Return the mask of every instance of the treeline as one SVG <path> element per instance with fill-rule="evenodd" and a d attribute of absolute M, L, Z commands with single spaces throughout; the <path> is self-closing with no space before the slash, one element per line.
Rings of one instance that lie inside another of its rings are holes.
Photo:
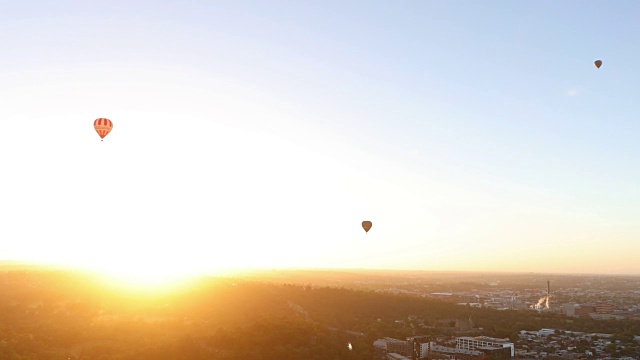
<path fill-rule="evenodd" d="M 438 330 L 421 328 L 417 323 L 434 324 L 440 321 L 472 318 L 477 326 L 484 328 L 485 336 L 512 337 L 520 330 L 537 330 L 544 327 L 578 331 L 610 333 L 625 336 L 640 334 L 640 321 L 596 321 L 589 318 L 570 318 L 557 314 L 522 311 L 501 311 L 463 307 L 441 301 L 403 295 L 393 295 L 336 288 L 250 282 L 239 279 L 200 279 L 171 292 L 139 293 L 122 290 L 85 275 L 62 272 L 0 272 L 0 359 L 20 360 L 93 359 L 103 360 L 154 359 L 372 359 L 371 346 L 375 339 L 387 336 L 399 338 L 414 335 L 436 334 Z"/>
<path fill-rule="evenodd" d="M 515 335 L 521 330 L 538 330 L 542 328 L 551 328 L 592 333 L 607 333 L 627 336 L 640 334 L 640 321 L 627 319 L 623 320 L 595 320 L 589 317 L 573 318 L 558 313 L 508 310 L 500 311 L 492 309 L 466 307 L 451 303 L 405 295 L 380 294 L 373 292 L 357 292 L 346 289 L 326 288 L 314 288 L 285 285 L 280 288 L 291 299 L 295 299 L 303 307 L 309 310 L 311 316 L 334 326 L 356 330 L 369 334 L 388 336 L 392 334 L 403 336 L 410 332 L 405 328 L 398 328 L 394 320 L 399 320 L 416 325 L 421 321 L 428 325 L 437 323 L 441 320 L 462 319 L 472 318 L 475 326 L 483 328 L 483 334 L 488 336 L 515 339 Z M 429 331 L 417 329 L 407 334 L 425 335 Z M 408 316 L 417 317 L 417 320 L 407 321 Z"/>

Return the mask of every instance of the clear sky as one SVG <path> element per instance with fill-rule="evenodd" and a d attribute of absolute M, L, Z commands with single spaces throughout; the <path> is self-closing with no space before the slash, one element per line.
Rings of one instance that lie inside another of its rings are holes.
<path fill-rule="evenodd" d="M 638 107 L 640 76 L 640 2 L 629 1 L 63 1 L 2 2 L 0 14 L 0 259 L 84 266 L 128 273 L 170 274 L 236 268 L 319 267 L 613 273 L 640 273 L 640 124 Z M 114 129 L 102 143 L 93 128 L 94 118 L 111 118 Z M 359 223 L 371 219 L 374 228 L 366 235 Z M 592 64 L 597 58 L 604 61 L 600 70 Z"/>

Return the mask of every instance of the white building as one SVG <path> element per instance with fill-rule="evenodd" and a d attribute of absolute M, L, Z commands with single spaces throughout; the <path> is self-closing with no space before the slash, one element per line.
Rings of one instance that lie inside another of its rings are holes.
<path fill-rule="evenodd" d="M 477 337 L 458 337 L 456 340 L 456 348 L 460 349 L 471 350 L 476 350 L 477 348 L 490 347 L 497 347 L 510 348 L 511 356 L 514 357 L 515 355 L 515 348 L 514 344 L 507 339 L 502 339 L 494 338 L 483 336 Z"/>
<path fill-rule="evenodd" d="M 554 331 L 556 330 L 552 329 L 543 328 L 539 330 L 538 333 L 539 336 L 545 336 L 552 335 L 556 332 Z"/>

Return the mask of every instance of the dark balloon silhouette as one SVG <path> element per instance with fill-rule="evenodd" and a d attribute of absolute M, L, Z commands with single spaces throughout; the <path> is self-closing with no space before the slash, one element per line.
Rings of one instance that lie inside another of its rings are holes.
<path fill-rule="evenodd" d="M 372 222 L 370 221 L 363 221 L 362 224 L 363 229 L 368 233 L 372 226 Z"/>
<path fill-rule="evenodd" d="M 94 127 L 97 132 L 101 138 L 103 140 L 105 136 L 109 134 L 113 127 L 113 124 L 111 120 L 104 118 L 99 118 L 94 121 Z"/>
<path fill-rule="evenodd" d="M 602 64 L 602 61 L 600 60 L 596 60 L 594 63 L 597 68 L 600 68 Z"/>

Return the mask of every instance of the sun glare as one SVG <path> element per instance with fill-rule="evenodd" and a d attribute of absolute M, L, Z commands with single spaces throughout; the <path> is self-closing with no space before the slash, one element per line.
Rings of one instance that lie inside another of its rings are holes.
<path fill-rule="evenodd" d="M 167 263 L 139 262 L 128 262 L 120 261 L 116 264 L 110 263 L 102 263 L 97 261 L 91 264 L 84 263 L 82 264 L 76 263 L 71 267 L 83 271 L 87 271 L 96 275 L 100 280 L 105 282 L 110 286 L 124 291 L 150 293 L 171 291 L 187 284 L 189 280 L 205 274 L 194 271 L 194 269 L 188 270 L 184 268 L 178 268 Z"/>
<path fill-rule="evenodd" d="M 132 269 L 121 269 L 117 270 L 111 269 L 99 270 L 98 273 L 104 276 L 106 280 L 113 283 L 117 286 L 133 290 L 150 291 L 156 291 L 169 290 L 179 285 L 192 276 L 185 274 L 172 273 L 167 271 L 159 271 L 159 269 L 143 269 L 136 268 Z"/>

